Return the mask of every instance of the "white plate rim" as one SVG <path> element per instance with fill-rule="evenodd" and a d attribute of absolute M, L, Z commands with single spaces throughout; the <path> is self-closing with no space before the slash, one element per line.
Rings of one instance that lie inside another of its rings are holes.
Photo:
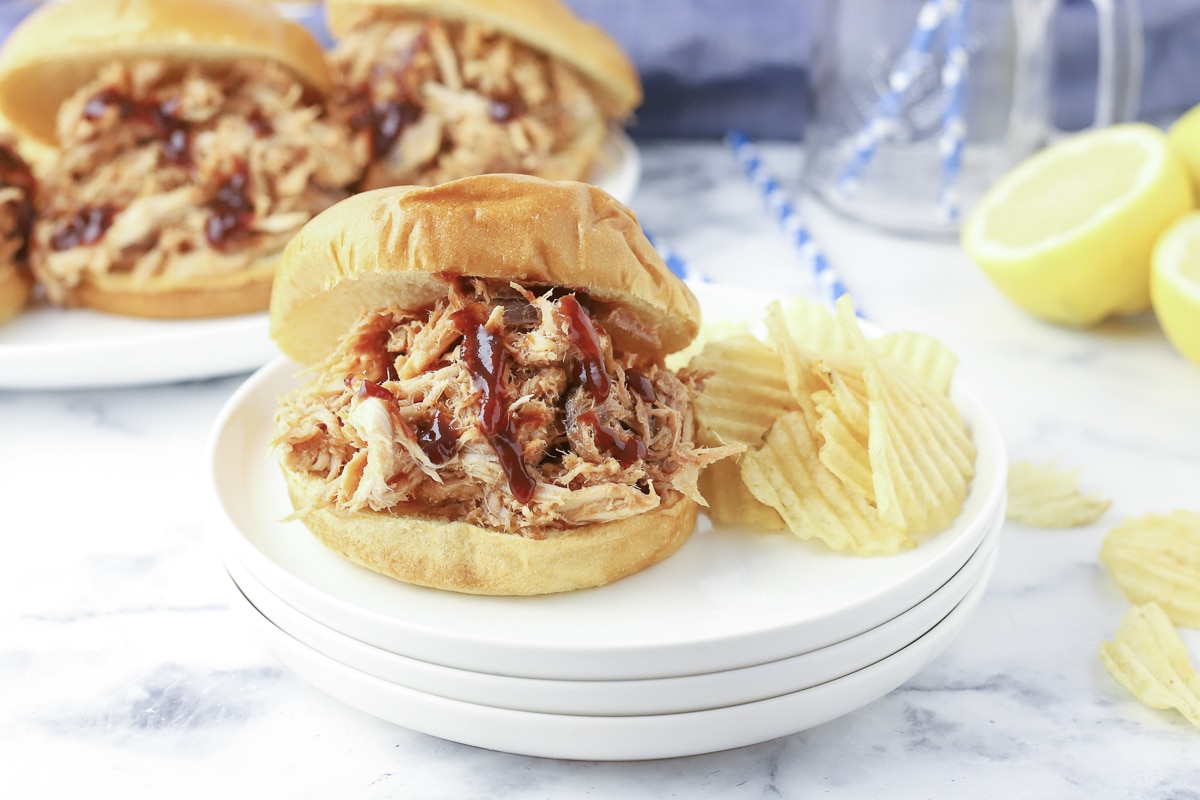
<path fill-rule="evenodd" d="M 660 715 L 606 717 L 535 713 L 466 703 L 404 687 L 349 668 L 290 637 L 263 616 L 240 607 L 279 660 L 314 688 L 364 713 L 419 732 L 468 745 L 520 755 L 559 759 L 602 761 L 633 761 L 691 756 L 755 744 L 795 733 L 849 714 L 881 698 L 917 674 L 946 649 L 963 630 L 985 594 L 990 574 L 983 577 L 941 623 L 901 650 L 858 671 L 807 689 L 760 701 L 695 712 Z"/>
<path fill-rule="evenodd" d="M 999 520 L 961 570 L 923 602 L 867 632 L 822 649 L 758 665 L 713 673 L 646 680 L 596 681 L 553 680 L 495 675 L 437 665 L 387 651 L 354 639 L 302 614 L 265 588 L 234 556 L 221 556 L 230 579 L 250 607 L 299 643 L 365 674 L 426 693 L 470 703 L 524 711 L 581 716 L 641 716 L 691 712 L 753 702 L 810 688 L 864 668 L 904 648 L 939 624 L 991 570 L 998 552 L 1003 520 Z"/>

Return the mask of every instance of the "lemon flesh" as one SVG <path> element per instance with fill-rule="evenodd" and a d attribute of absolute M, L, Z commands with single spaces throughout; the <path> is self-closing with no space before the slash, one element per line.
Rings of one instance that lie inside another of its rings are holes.
<path fill-rule="evenodd" d="M 1150 308 L 1150 259 L 1155 240 L 1165 228 L 1193 207 L 1192 189 L 1186 168 L 1159 129 L 1142 123 L 1129 123 L 1071 136 L 1025 160 L 991 187 L 970 215 L 960 236 L 964 248 L 990 279 L 1014 304 L 1039 317 L 1071 326 L 1089 326 L 1109 316 L 1136 313 Z"/>
<path fill-rule="evenodd" d="M 1200 212 L 1192 212 L 1178 220 L 1159 238 L 1152 255 L 1151 294 L 1154 311 L 1167 338 L 1179 353 L 1200 367 Z"/>

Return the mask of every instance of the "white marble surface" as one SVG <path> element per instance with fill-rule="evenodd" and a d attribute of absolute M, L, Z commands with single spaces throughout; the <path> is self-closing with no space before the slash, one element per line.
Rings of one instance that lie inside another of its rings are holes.
<path fill-rule="evenodd" d="M 375 720 L 313 690 L 285 669 L 227 604 L 221 568 L 204 541 L 205 443 L 214 416 L 243 376 L 171 386 L 105 391 L 0 392 L 0 495 L 4 501 L 0 596 L 0 794 L 6 797 L 322 797 L 495 798 L 634 797 L 689 798 L 814 797 L 1200 797 L 1200 733 L 1172 714 L 1142 708 L 1107 676 L 1095 653 L 1128 605 L 1096 560 L 1103 533 L 1126 516 L 1200 505 L 1200 372 L 1172 353 L 1151 317 L 1111 324 L 1083 333 L 1033 321 L 1000 297 L 955 246 L 884 239 L 808 207 L 811 225 L 869 317 L 888 328 L 915 328 L 940 336 L 962 357 L 962 372 L 999 419 L 1012 459 L 1049 460 L 1084 469 L 1084 485 L 1113 497 L 1112 509 L 1093 527 L 1063 532 L 1005 526 L 997 574 L 969 627 L 935 663 L 890 695 L 846 717 L 780 740 L 711 755 L 637 763 L 580 763 L 520 757 L 450 743 Z M 720 143 L 644 145 L 645 179 L 633 204 L 647 227 L 713 278 L 785 292 L 810 291 L 793 253 Z M 793 146 L 765 147 L 771 167 L 792 184 L 799 156 Z M 1189 634 L 1192 655 L 1200 663 L 1200 640 Z"/>

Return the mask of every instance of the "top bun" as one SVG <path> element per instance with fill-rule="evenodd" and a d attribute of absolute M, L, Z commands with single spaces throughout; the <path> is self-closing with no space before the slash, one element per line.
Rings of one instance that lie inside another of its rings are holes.
<path fill-rule="evenodd" d="M 15 28 L 0 51 L 0 113 L 18 129 L 44 142 L 54 142 L 59 105 L 81 86 L 94 79 L 99 69 L 115 59 L 161 58 L 184 64 L 210 62 L 217 64 L 240 58 L 260 58 L 275 61 L 294 72 L 301 82 L 325 95 L 330 91 L 331 79 L 319 43 L 301 26 L 280 16 L 267 5 L 235 0 L 76 0 L 42 5 Z"/>
<path fill-rule="evenodd" d="M 622 118 L 630 114 L 642 101 L 642 89 L 636 69 L 619 45 L 598 27 L 579 18 L 560 0 L 326 0 L 328 24 L 333 35 L 340 37 L 364 21 L 382 16 L 431 17 L 447 21 L 472 22 L 494 29 L 518 41 L 571 65 L 592 85 L 601 108 L 609 117 Z"/>
<path fill-rule="evenodd" d="M 304 365 L 323 359 L 362 313 L 384 307 L 418 309 L 447 294 L 450 279 L 460 276 L 489 278 L 580 291 L 597 300 L 622 306 L 658 336 L 659 346 L 651 351 L 649 342 L 625 342 L 626 349 L 657 358 L 684 347 L 698 332 L 701 314 L 695 297 L 670 271 L 644 235 L 633 212 L 596 187 L 576 182 L 554 182 L 529 176 L 494 174 L 464 178 L 432 187 L 391 187 L 357 194 L 334 205 L 306 224 L 288 244 L 271 293 L 270 333 L 285 354 Z"/>

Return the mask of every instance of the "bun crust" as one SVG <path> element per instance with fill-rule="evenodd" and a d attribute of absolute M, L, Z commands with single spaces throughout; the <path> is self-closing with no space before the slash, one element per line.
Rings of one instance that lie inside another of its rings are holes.
<path fill-rule="evenodd" d="M 326 0 L 328 24 L 334 35 L 339 37 L 365 20 L 384 15 L 412 17 L 433 17 L 441 20 L 474 22 L 496 30 L 516 40 L 573 66 L 593 87 L 602 109 L 608 116 L 618 119 L 626 117 L 642 102 L 642 88 L 636 69 L 619 45 L 598 27 L 579 18 L 560 0 L 399 0 Z"/>
<path fill-rule="evenodd" d="M 367 511 L 346 513 L 323 509 L 300 514 L 300 519 L 326 546 L 359 565 L 407 583 L 471 594 L 502 595 L 534 595 L 569 591 L 606 585 L 652 565 L 674 553 L 691 535 L 697 515 L 696 503 L 672 492 L 658 509 L 617 521 L 549 532 L 546 539 L 534 540 L 457 521 Z M 283 469 L 294 508 L 308 508 L 323 489 L 322 479 Z"/>
<path fill-rule="evenodd" d="M 45 142 L 54 142 L 57 109 L 77 88 L 94 79 L 99 69 L 114 59 L 161 58 L 180 63 L 209 62 L 216 64 L 239 58 L 263 58 L 290 68 L 303 83 L 325 95 L 330 91 L 331 80 L 320 45 L 303 27 L 278 15 L 267 5 L 240 0 L 74 0 L 68 3 L 45 3 L 16 27 L 0 51 L 0 113 L 26 134 Z"/>
<path fill-rule="evenodd" d="M 28 302 L 32 290 L 33 282 L 27 272 L 14 264 L 0 264 L 0 323 L 6 322 L 22 310 Z"/>
<path fill-rule="evenodd" d="M 331 206 L 305 225 L 286 247 L 272 292 L 270 334 L 286 355 L 307 366 L 323 358 L 363 312 L 383 307 L 420 308 L 447 294 L 449 276 L 480 277 L 567 288 L 622 307 L 657 334 L 661 348 L 631 343 L 627 347 L 661 357 L 685 346 L 698 332 L 701 314 L 695 297 L 671 272 L 643 234 L 634 213 L 597 187 L 575 182 L 554 182 L 527 176 L 495 174 L 465 178 L 432 187 L 391 187 L 358 194 Z"/>
<path fill-rule="evenodd" d="M 248 271 L 225 276 L 212 276 L 208 283 L 191 285 L 176 282 L 168 285 L 138 284 L 129 280 L 127 275 L 109 274 L 86 280 L 69 291 L 64 302 L 68 306 L 89 308 L 129 316 L 162 319 L 208 318 L 264 311 L 269 306 L 273 275 L 280 258 L 276 255 L 261 259 Z"/>

